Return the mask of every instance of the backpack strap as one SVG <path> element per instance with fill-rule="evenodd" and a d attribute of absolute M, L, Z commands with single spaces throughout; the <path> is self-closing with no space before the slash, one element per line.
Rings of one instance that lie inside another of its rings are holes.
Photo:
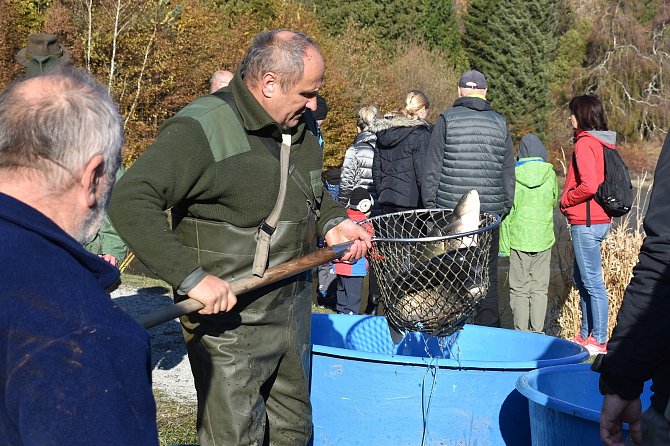
<path fill-rule="evenodd" d="M 586 226 L 589 227 L 591 226 L 591 209 L 590 204 L 593 199 L 594 198 L 589 198 L 586 202 Z M 575 152 L 573 152 L 572 160 L 573 166 L 573 170 L 577 172 L 578 171 Z"/>

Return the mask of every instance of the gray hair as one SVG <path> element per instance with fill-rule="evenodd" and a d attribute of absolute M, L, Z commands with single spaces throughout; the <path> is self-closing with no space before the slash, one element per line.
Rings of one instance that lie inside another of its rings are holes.
<path fill-rule="evenodd" d="M 120 165 L 123 140 L 123 124 L 117 108 L 104 87 L 80 69 L 65 65 L 35 77 L 19 80 L 0 94 L 0 168 L 17 171 L 27 169 L 38 171 L 56 186 L 64 186 L 66 178 L 63 169 L 73 177 L 89 160 L 95 154 L 102 154 L 104 162 L 104 175 L 111 185 Z"/>
<path fill-rule="evenodd" d="M 274 30 L 259 34 L 255 37 L 242 62 L 242 76 L 247 86 L 255 86 L 265 73 L 272 72 L 279 74 L 279 83 L 282 90 L 285 94 L 302 79 L 304 72 L 304 62 L 303 58 L 309 48 L 313 48 L 319 51 L 318 46 L 314 40 L 306 35 L 298 32 L 287 31 L 292 34 L 288 38 L 278 35 L 287 32 L 286 30 Z"/>
<path fill-rule="evenodd" d="M 358 113 L 357 126 L 363 131 L 367 130 L 370 125 L 376 120 L 380 119 L 379 111 L 376 105 L 369 105 L 361 108 Z"/>

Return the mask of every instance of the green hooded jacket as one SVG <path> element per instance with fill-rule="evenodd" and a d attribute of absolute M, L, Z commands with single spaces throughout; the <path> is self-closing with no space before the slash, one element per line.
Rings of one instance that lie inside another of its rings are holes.
<path fill-rule="evenodd" d="M 541 157 L 520 158 L 515 167 L 516 184 L 515 188 L 514 205 L 509 215 L 503 220 L 500 231 L 500 254 L 509 255 L 511 249 L 526 252 L 540 252 L 551 248 L 555 242 L 553 213 L 558 201 L 558 186 L 555 171 L 551 164 L 543 161 Z"/>

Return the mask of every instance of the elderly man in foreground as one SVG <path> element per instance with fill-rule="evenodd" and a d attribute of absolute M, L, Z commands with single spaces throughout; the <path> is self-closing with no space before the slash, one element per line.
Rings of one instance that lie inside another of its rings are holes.
<path fill-rule="evenodd" d="M 0 445 L 157 445 L 156 410 L 151 388 L 149 339 L 147 333 L 111 300 L 107 291 L 119 282 L 119 271 L 102 259 L 86 251 L 81 244 L 91 239 L 100 225 L 119 164 L 123 136 L 122 123 L 115 106 L 103 88 L 77 69 L 65 67 L 15 83 L 0 95 L 0 279 L 0 301 L 3 309 L 0 318 Z"/>
<path fill-rule="evenodd" d="M 303 273 L 238 298 L 232 293 L 229 281 L 252 274 L 263 277 L 265 269 L 315 250 L 317 233 L 323 235 L 330 246 L 354 239 L 343 260 L 362 258 L 370 246 L 370 235 L 348 218 L 345 209 L 324 192 L 321 181 L 322 157 L 316 122 L 312 114 L 324 77 L 324 62 L 315 41 L 305 35 L 289 31 L 272 31 L 257 35 L 229 86 L 194 101 L 162 125 L 156 140 L 119 181 L 110 206 L 111 219 L 138 258 L 174 287 L 177 301 L 187 296 L 201 302 L 205 308 L 181 319 L 198 397 L 198 430 L 200 445 L 296 445 L 308 443 L 312 433 L 308 383 L 312 286 L 309 273 Z M 171 208 L 173 229 L 169 227 L 163 212 Z"/>

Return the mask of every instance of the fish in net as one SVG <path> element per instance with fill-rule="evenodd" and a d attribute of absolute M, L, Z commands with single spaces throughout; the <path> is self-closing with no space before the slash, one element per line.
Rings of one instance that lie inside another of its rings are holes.
<path fill-rule="evenodd" d="M 379 286 L 389 323 L 398 330 L 427 332 L 437 336 L 447 336 L 462 326 L 486 293 L 489 281 L 487 264 L 491 239 L 491 230 L 500 223 L 499 217 L 491 213 L 480 213 L 478 194 L 473 190 L 464 195 L 454 210 L 435 209 L 411 211 L 380 216 L 370 219 L 375 233 L 371 261 Z"/>

